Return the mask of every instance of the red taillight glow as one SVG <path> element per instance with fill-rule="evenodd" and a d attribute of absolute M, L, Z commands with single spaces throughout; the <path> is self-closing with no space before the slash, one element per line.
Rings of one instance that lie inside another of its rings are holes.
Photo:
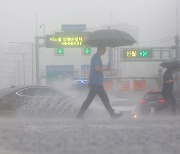
<path fill-rule="evenodd" d="M 140 102 L 142 103 L 146 103 L 146 100 L 145 99 L 141 99 Z"/>
<path fill-rule="evenodd" d="M 164 103 L 166 101 L 163 99 L 159 99 L 158 102 L 160 103 Z"/>

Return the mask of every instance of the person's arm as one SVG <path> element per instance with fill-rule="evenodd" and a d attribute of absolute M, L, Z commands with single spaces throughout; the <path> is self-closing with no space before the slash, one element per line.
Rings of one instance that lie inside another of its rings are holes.
<path fill-rule="evenodd" d="M 163 78 L 165 82 L 165 83 L 169 84 L 173 83 L 177 81 L 177 77 L 173 79 L 173 77 L 171 73 L 172 72 L 169 72 L 168 70 L 164 73 Z"/>
<path fill-rule="evenodd" d="M 177 78 L 173 78 L 175 79 L 166 80 L 165 82 L 168 83 L 173 83 L 177 81 Z"/>

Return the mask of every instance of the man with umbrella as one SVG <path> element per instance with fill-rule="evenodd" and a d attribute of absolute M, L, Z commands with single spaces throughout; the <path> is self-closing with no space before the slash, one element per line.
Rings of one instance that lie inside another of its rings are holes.
<path fill-rule="evenodd" d="M 126 32 L 113 29 L 107 29 L 103 30 L 98 30 L 92 33 L 88 38 L 85 43 L 85 44 L 93 47 L 97 47 L 97 53 L 92 56 L 91 61 L 89 83 L 90 90 L 88 95 L 81 107 L 76 117 L 78 118 L 82 118 L 85 112 L 97 94 L 98 94 L 107 110 L 112 118 L 115 119 L 119 118 L 122 114 L 123 113 L 115 113 L 115 112 L 112 108 L 109 102 L 109 99 L 104 89 L 103 84 L 103 72 L 106 71 L 110 71 L 110 67 L 103 68 L 101 57 L 106 51 L 107 46 L 108 47 L 112 47 L 123 46 L 131 45 L 136 42 L 132 36 L 127 33 Z"/>
<path fill-rule="evenodd" d="M 167 106 L 171 105 L 171 110 L 173 115 L 176 115 L 176 101 L 173 95 L 172 90 L 173 92 L 173 86 L 175 81 L 176 83 L 177 79 L 178 78 L 173 78 L 173 73 L 178 70 L 174 63 L 170 62 L 166 63 L 168 62 L 164 62 L 159 65 L 163 67 L 167 69 L 166 70 L 163 76 L 163 81 L 162 94 L 163 98 L 165 101 L 165 103 L 163 105 L 156 107 L 156 111 L 159 111 L 163 109 L 169 107 Z"/>
<path fill-rule="evenodd" d="M 90 90 L 88 95 L 86 99 L 82 105 L 79 112 L 76 117 L 76 118 L 80 119 L 83 118 L 83 115 L 97 94 L 98 94 L 107 110 L 112 118 L 115 119 L 119 118 L 122 114 L 123 113 L 115 113 L 111 106 L 109 102 L 109 99 L 104 89 L 103 84 L 103 72 L 106 71 L 110 71 L 110 67 L 104 67 L 103 69 L 101 57 L 99 57 L 105 54 L 107 46 L 103 44 L 99 44 L 97 47 L 97 53 L 94 54 L 91 59 L 90 71 L 89 82 L 89 86 Z"/>

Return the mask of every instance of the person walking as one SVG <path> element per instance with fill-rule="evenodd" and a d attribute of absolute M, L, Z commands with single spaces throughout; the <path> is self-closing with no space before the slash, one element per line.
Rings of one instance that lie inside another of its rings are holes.
<path fill-rule="evenodd" d="M 173 95 L 172 90 L 173 92 L 173 86 L 175 81 L 176 83 L 177 79 L 178 78 L 173 78 L 173 75 L 175 72 L 176 71 L 173 66 L 169 66 L 169 68 L 168 66 L 163 76 L 163 83 L 162 92 L 162 96 L 165 101 L 166 102 L 162 105 L 157 107 L 156 110 L 157 111 L 159 111 L 163 109 L 169 107 L 167 106 L 171 105 L 171 110 L 173 115 L 174 115 L 178 114 L 176 112 L 176 101 Z"/>
<path fill-rule="evenodd" d="M 108 48 L 104 45 L 102 44 L 97 46 L 97 53 L 94 54 L 91 59 L 90 71 L 89 82 L 89 86 L 90 90 L 88 95 L 84 102 L 83 103 L 77 115 L 76 116 L 77 119 L 82 119 L 84 114 L 92 102 L 96 95 L 98 95 L 112 118 L 115 119 L 119 118 L 122 114 L 122 112 L 120 113 L 115 113 L 115 112 L 111 106 L 109 100 L 108 96 L 105 91 L 103 86 L 103 82 L 104 78 L 103 73 L 105 71 L 109 71 L 111 70 L 110 66 L 106 67 L 103 67 L 101 57 L 106 52 L 106 48 Z"/>

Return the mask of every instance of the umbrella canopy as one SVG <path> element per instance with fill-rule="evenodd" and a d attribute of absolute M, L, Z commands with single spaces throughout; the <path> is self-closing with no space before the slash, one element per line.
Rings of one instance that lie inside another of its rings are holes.
<path fill-rule="evenodd" d="M 118 30 L 114 29 L 106 29 L 104 30 L 98 30 L 94 32 L 89 36 L 85 42 L 85 44 L 93 47 L 97 47 L 100 44 L 106 45 L 107 47 L 111 47 L 126 46 L 134 44 L 136 41 L 131 35 L 123 31 Z"/>
<path fill-rule="evenodd" d="M 165 61 L 160 64 L 159 66 L 162 66 L 164 68 L 174 68 L 176 70 L 180 69 L 180 60 L 168 60 L 170 61 Z"/>

